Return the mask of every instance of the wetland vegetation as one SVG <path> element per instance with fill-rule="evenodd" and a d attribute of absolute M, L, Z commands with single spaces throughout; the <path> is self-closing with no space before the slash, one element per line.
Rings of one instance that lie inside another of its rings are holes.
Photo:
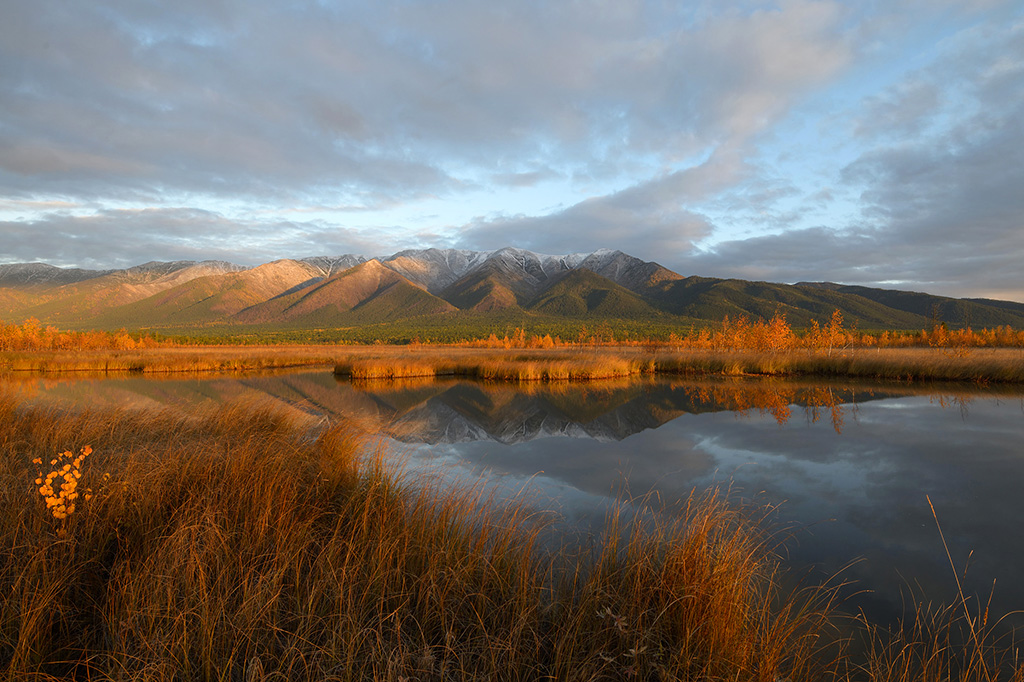
<path fill-rule="evenodd" d="M 642 503 L 641 523 L 614 513 L 601 537 L 562 553 L 539 541 L 547 522 L 520 503 L 490 504 L 481 485 L 443 486 L 390 469 L 372 443 L 339 425 L 321 428 L 271 408 L 245 402 L 182 414 L 102 408 L 80 411 L 31 405 L 8 393 L 0 399 L 0 446 L 5 479 L 0 531 L 5 543 L 0 556 L 0 660 L 7 679 L 172 680 L 520 679 L 943 680 L 1021 680 L 1024 669 L 1013 656 L 1013 641 L 996 636 L 995 616 L 966 604 L 918 613 L 893 631 L 841 615 L 835 588 L 787 579 L 781 542 L 761 510 L 738 507 L 719 490 L 696 492 L 676 504 Z M 70 474 L 74 485 L 58 496 L 51 481 Z"/>
<path fill-rule="evenodd" d="M 1004 327 L 976 332 L 969 329 L 951 330 L 938 326 L 929 332 L 864 334 L 845 328 L 837 310 L 827 324 L 795 332 L 779 314 L 767 322 L 725 318 L 717 328 L 706 327 L 660 338 L 620 339 L 612 332 L 589 333 L 584 326 L 573 342 L 549 335 L 530 334 L 520 328 L 499 338 L 495 334 L 445 345 L 428 345 L 416 341 L 402 345 L 205 345 L 125 332 L 66 332 L 32 323 L 0 326 L 0 371 L 64 372 L 69 371 L 129 372 L 201 372 L 334 365 L 336 374 L 366 379 L 456 375 L 503 381 L 542 381 L 587 380 L 645 374 L 819 376 L 842 376 L 881 379 L 996 382 L 1024 382 L 1024 334 Z"/>
<path fill-rule="evenodd" d="M 643 514 L 609 517 L 601 536 L 559 552 L 541 539 L 548 521 L 521 502 L 490 504 L 485 485 L 444 486 L 428 477 L 402 476 L 367 438 L 340 424 L 316 426 L 290 412 L 246 402 L 179 413 L 98 407 L 76 410 L 32 403 L 0 390 L 0 448 L 5 480 L 0 518 L 0 665 L 8 680 L 450 680 L 455 679 L 558 680 L 1024 680 L 1015 640 L 986 609 L 965 598 L 945 609 L 918 608 L 893 629 L 843 614 L 836 585 L 802 581 L 787 573 L 784 541 L 773 533 L 765 512 L 740 506 L 715 487 L 670 504 L 650 499 L 637 504 Z M 7 372 L 189 373 L 318 365 L 352 381 L 447 376 L 539 385 L 640 375 L 833 376 L 1013 384 L 1024 381 L 1024 358 L 1016 332 L 927 331 L 916 335 L 860 335 L 845 329 L 835 315 L 828 325 L 796 333 L 779 316 L 768 322 L 724 321 L 720 328 L 629 342 L 581 335 L 572 342 L 522 331 L 443 346 L 412 343 L 401 346 L 199 346 L 144 335 L 67 333 L 27 326 L 3 328 L 0 369 Z M 783 414 L 793 397 L 736 404 Z M 835 402 L 808 402 L 834 411 Z"/>

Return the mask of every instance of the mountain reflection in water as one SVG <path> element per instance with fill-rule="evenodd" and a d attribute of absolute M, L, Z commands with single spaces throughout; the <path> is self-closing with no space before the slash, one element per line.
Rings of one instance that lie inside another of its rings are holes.
<path fill-rule="evenodd" d="M 374 407 L 363 406 L 357 411 L 369 420 L 366 426 L 402 442 L 438 444 L 490 440 L 506 444 L 522 443 L 540 438 L 561 436 L 606 441 L 621 441 L 640 432 L 658 428 L 686 414 L 729 412 L 741 417 L 751 412 L 770 415 L 781 426 L 797 414 L 814 422 L 824 418 L 840 433 L 844 422 L 844 406 L 882 397 L 878 392 L 848 387 L 840 388 L 773 382 L 722 382 L 686 383 L 652 380 L 570 384 L 541 384 L 515 385 L 460 381 L 353 382 L 353 395 L 346 397 L 350 404 L 335 414 L 352 415 L 354 403 L 369 401 Z"/>
<path fill-rule="evenodd" d="M 925 497 L 931 497 L 958 572 L 971 565 L 962 580 L 967 592 L 987 596 L 995 579 L 994 614 L 1024 608 L 1024 547 L 1018 527 L 1024 515 L 1024 389 L 739 379 L 707 381 L 647 380 L 515 386 L 452 380 L 352 384 L 325 371 L 158 380 L 140 377 L 80 380 L 25 379 L 15 382 L 31 399 L 94 406 L 98 403 L 133 407 L 187 407 L 259 396 L 302 414 L 351 422 L 392 439 L 392 448 L 413 467 L 440 465 L 446 477 L 480 477 L 513 493 L 525 487 L 538 508 L 555 509 L 568 523 L 597 528 L 614 500 L 653 491 L 666 502 L 684 498 L 693 489 L 726 483 L 744 497 L 778 507 L 774 518 L 794 533 L 785 546 L 789 562 L 826 578 L 859 558 L 840 575 L 865 590 L 847 605 L 882 618 L 897 616 L 908 593 L 935 603 L 954 603 L 957 586 Z"/>

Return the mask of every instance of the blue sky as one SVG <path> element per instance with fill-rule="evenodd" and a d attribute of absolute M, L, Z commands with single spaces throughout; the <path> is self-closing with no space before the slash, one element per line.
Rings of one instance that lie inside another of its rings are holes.
<path fill-rule="evenodd" d="M 554 254 L 614 248 L 687 274 L 790 282 L 823 280 L 1024 301 L 1024 2 L 901 0 L 889 2 L 643 2 L 630 0 L 484 3 L 472 0 L 345 2 L 64 2 L 7 0 L 0 23 L 0 263 L 37 261 L 91 268 L 125 267 L 151 260 L 216 258 L 251 265 L 279 258 L 350 253 L 385 256 L 405 248 L 495 249 L 509 245 Z"/>

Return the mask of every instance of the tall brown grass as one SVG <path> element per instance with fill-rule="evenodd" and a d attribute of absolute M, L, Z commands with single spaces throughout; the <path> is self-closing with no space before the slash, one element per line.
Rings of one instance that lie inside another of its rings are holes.
<path fill-rule="evenodd" d="M 954 355 L 927 348 L 906 348 L 908 349 L 846 350 L 829 354 L 794 351 L 782 353 L 724 352 L 683 352 L 658 354 L 653 361 L 657 372 L 670 374 L 781 375 L 844 377 L 906 381 L 937 381 L 1015 383 L 1024 382 L 1024 352 L 1007 349 L 980 350 L 967 355 Z"/>
<path fill-rule="evenodd" d="M 475 378 L 490 381 L 575 381 L 627 377 L 654 371 L 654 366 L 650 359 L 639 357 L 632 353 L 556 351 L 533 353 L 492 351 L 482 353 L 454 352 L 442 354 L 409 353 L 393 351 L 368 354 L 351 354 L 335 363 L 335 374 L 359 380 L 392 379 L 418 377 L 458 376 Z"/>
<path fill-rule="evenodd" d="M 961 381 L 1008 383 L 1024 383 L 1024 352 L 1008 349 L 980 350 L 967 355 L 954 355 L 928 348 L 839 350 L 829 353 L 792 350 L 780 352 L 726 351 L 664 351 L 650 353 L 630 348 L 611 348 L 582 351 L 567 349 L 528 352 L 495 350 L 483 351 L 448 350 L 435 352 L 395 348 L 355 353 L 348 351 L 335 362 L 336 375 L 366 380 L 446 376 L 464 376 L 493 381 L 572 381 L 635 376 L 645 374 L 695 375 L 841 376 L 874 379 L 910 381 Z"/>
<path fill-rule="evenodd" d="M 613 347 L 594 349 L 503 350 L 424 347 L 360 348 L 332 346 L 293 346 L 235 347 L 221 346 L 141 349 L 126 351 L 99 350 L 74 352 L 26 351 L 0 353 L 0 371 L 53 373 L 82 372 L 122 373 L 135 372 L 155 374 L 238 371 L 299 367 L 334 366 L 335 373 L 357 379 L 384 379 L 442 376 L 466 376 L 492 381 L 574 381 L 628 377 L 644 374 L 845 376 L 878 379 L 1024 383 L 1024 353 L 1011 349 L 978 349 L 966 354 L 953 354 L 931 348 L 877 349 L 846 349 L 828 353 L 800 350 L 778 352 L 677 350 L 653 352 L 636 347 Z"/>
<path fill-rule="evenodd" d="M 968 671 L 955 679 L 1024 679 L 1023 667 L 998 667 L 1005 649 L 990 645 L 983 634 L 976 649 L 944 647 L 940 625 L 936 639 L 866 630 L 872 644 L 864 661 L 848 657 L 832 623 L 833 592 L 824 588 L 784 589 L 772 535 L 718 491 L 693 495 L 676 514 L 644 514 L 635 522 L 613 514 L 605 537 L 575 553 L 553 553 L 540 540 L 545 527 L 522 505 L 490 506 L 481 486 L 435 487 L 398 475 L 372 447 L 339 426 L 319 432 L 259 404 L 234 404 L 188 418 L 170 414 L 108 411 L 69 413 L 21 404 L 11 396 L 0 396 L 0 464 L 6 485 L 0 488 L 0 666 L 8 680 L 539 680 L 665 679 L 672 680 L 939 680 L 952 671 Z M 33 461 L 92 444 L 93 452 L 82 466 L 82 482 L 96 492 L 73 513 L 55 519 L 35 490 Z M 952 664 L 932 665 L 935 655 Z"/>
<path fill-rule="evenodd" d="M 250 405 L 228 406 L 195 419 L 111 411 L 69 414 L 22 406 L 9 397 L 0 400 L 4 477 L 0 565 L 0 660 L 8 679 L 243 679 L 437 679 L 593 679 L 659 675 L 678 680 L 700 675 L 738 679 L 767 679 L 811 671 L 823 616 L 808 597 L 779 594 L 773 579 L 779 565 L 761 533 L 719 496 L 695 497 L 680 520 L 655 527 L 613 528 L 596 553 L 555 559 L 536 544 L 541 529 L 519 505 L 495 510 L 481 503 L 479 488 L 402 487 L 376 456 L 359 457 L 366 445 L 337 427 L 316 436 L 279 414 Z M 89 443 L 95 448 L 82 476 L 96 495 L 63 519 L 53 518 L 34 490 L 32 460 Z"/>
<path fill-rule="evenodd" d="M 314 366 L 330 366 L 339 353 L 339 346 L 283 346 L 231 346 L 144 348 L 128 350 L 40 351 L 18 351 L 0 352 L 0 371 L 56 373 L 66 372 L 141 373 L 184 373 L 251 370 Z"/>

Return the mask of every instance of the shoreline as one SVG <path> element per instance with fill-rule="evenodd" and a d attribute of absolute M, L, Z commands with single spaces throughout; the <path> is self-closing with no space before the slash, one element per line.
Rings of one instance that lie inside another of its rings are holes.
<path fill-rule="evenodd" d="M 850 680 L 937 679 L 990 670 L 985 679 L 1021 679 L 1011 643 L 989 626 L 976 632 L 971 617 L 950 606 L 936 619 L 920 611 L 891 631 L 841 613 L 834 586 L 788 586 L 779 543 L 765 515 L 733 506 L 719 488 L 695 493 L 638 525 L 615 514 L 588 552 L 552 555 L 537 543 L 544 524 L 524 506 L 491 507 L 485 488 L 402 484 L 368 440 L 335 426 L 310 439 L 306 428 L 279 411 L 253 403 L 237 403 L 185 416 L 100 409 L 85 414 L 34 407 L 0 395 L 0 467 L 9 481 L 0 521 L 0 588 L 13 597 L 3 601 L 0 658 L 9 680 L 25 677 L 117 679 L 161 671 L 159 678 L 342 679 L 341 671 L 360 679 L 704 679 L 819 679 Z M 74 507 L 55 515 L 32 482 L 56 451 L 73 462 L 86 495 Z"/>
<path fill-rule="evenodd" d="M 542 349 L 492 349 L 439 346 L 396 347 L 308 346 L 235 347 L 192 347 L 81 351 L 0 351 L 0 372 L 143 374 L 180 374 L 322 367 L 333 367 L 334 374 L 356 380 L 452 376 L 470 377 L 488 381 L 525 382 L 583 381 L 644 375 L 822 377 L 841 377 L 904 381 L 940 381 L 1024 384 L 1024 349 L 990 348 L 953 351 L 941 348 L 847 349 L 829 352 L 802 349 L 774 352 L 650 349 L 633 346 Z"/>

